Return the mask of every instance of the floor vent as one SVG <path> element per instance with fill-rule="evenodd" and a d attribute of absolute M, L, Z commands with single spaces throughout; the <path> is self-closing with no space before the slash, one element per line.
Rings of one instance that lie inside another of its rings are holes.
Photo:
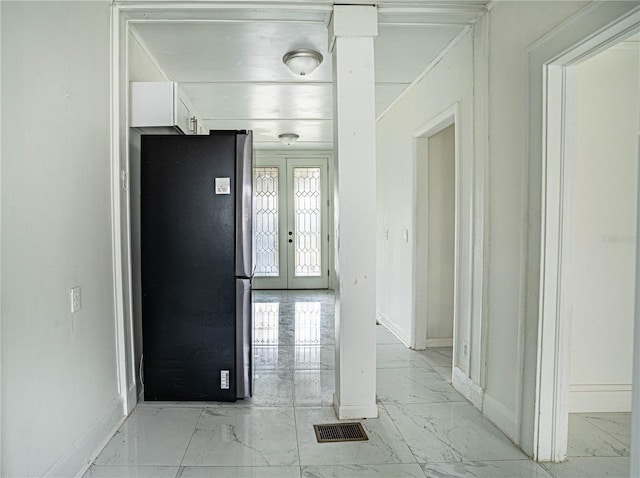
<path fill-rule="evenodd" d="M 355 441 L 362 441 L 369 440 L 362 425 L 358 422 L 351 422 L 347 423 L 327 424 L 317 425 L 313 425 L 318 443 Z"/>

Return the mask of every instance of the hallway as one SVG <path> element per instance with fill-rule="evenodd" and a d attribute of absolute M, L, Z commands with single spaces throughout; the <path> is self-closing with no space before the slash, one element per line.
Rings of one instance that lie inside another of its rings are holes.
<path fill-rule="evenodd" d="M 228 477 L 276 478 L 303 477 L 480 477 L 484 478 L 628 477 L 629 458 L 628 414 L 572 415 L 572 429 L 577 432 L 570 437 L 570 459 L 567 464 L 540 465 L 531 461 L 451 386 L 451 349 L 441 348 L 418 352 L 408 349 L 381 325 L 377 327 L 377 388 L 379 419 L 361 420 L 369 437 L 369 441 L 332 444 L 317 444 L 312 424 L 337 422 L 332 406 L 334 380 L 334 301 L 332 291 L 255 291 L 254 299 L 254 398 L 233 404 L 215 403 L 141 403 L 103 450 L 84 478 L 179 478 Z"/>

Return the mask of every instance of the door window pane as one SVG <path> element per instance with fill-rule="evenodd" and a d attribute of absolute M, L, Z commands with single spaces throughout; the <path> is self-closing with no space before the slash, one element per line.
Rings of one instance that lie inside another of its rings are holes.
<path fill-rule="evenodd" d="M 254 248 L 254 259 L 255 269 L 254 276 L 259 277 L 278 277 L 280 273 L 279 258 L 278 213 L 278 167 L 260 167 L 254 169 Z"/>
<path fill-rule="evenodd" d="M 321 276 L 321 168 L 317 167 L 293 167 L 295 234 L 294 271 L 295 277 L 316 277 Z"/>

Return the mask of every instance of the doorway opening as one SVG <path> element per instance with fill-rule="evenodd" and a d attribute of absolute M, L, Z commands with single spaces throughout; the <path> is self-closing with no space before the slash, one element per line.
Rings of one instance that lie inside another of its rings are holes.
<path fill-rule="evenodd" d="M 567 215 L 573 229 L 573 238 L 567 238 L 572 256 L 568 294 L 570 298 L 569 418 L 567 456 L 570 461 L 584 457 L 610 457 L 609 464 L 627 468 L 626 459 L 616 460 L 629 454 L 632 374 L 637 196 L 637 150 L 638 112 L 640 108 L 640 43 L 627 41 L 616 45 L 569 69 L 570 88 L 575 92 L 575 132 L 575 158 L 573 178 L 574 207 Z"/>
<path fill-rule="evenodd" d="M 415 208 L 414 273 L 414 305 L 411 347 L 418 350 L 426 349 L 444 356 L 451 368 L 447 367 L 445 371 L 450 382 L 452 376 L 453 359 L 456 351 L 455 337 L 457 256 L 457 179 L 458 175 L 456 118 L 457 106 L 455 105 L 415 133 Z"/>
<path fill-rule="evenodd" d="M 634 304 L 636 300 L 637 238 L 637 213 L 638 109 L 640 105 L 638 42 L 618 43 L 629 38 L 638 28 L 637 21 L 619 22 L 586 45 L 581 44 L 545 66 L 546 83 L 545 154 L 543 218 L 543 246 L 541 284 L 540 337 L 538 345 L 538 373 L 536 443 L 535 456 L 539 461 L 579 461 L 587 457 L 607 457 L 609 468 L 613 458 L 622 457 L 619 464 L 628 474 L 629 436 L 632 388 L 639 386 L 632 381 Z"/>

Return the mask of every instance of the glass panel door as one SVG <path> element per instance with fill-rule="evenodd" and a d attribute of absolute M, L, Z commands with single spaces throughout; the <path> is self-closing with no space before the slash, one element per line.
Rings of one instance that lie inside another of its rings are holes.
<path fill-rule="evenodd" d="M 268 161 L 256 160 L 253 173 L 254 206 L 253 217 L 254 288 L 267 289 L 287 289 L 287 256 L 282 254 L 287 252 L 286 225 L 286 185 L 286 160 L 282 158 L 275 158 Z"/>
<path fill-rule="evenodd" d="M 327 179 L 327 158 L 308 159 L 286 158 L 277 158 L 270 160 L 257 160 L 254 170 L 254 251 L 255 274 L 254 289 L 279 289 L 328 288 L 328 233 L 327 220 L 328 202 Z"/>
<path fill-rule="evenodd" d="M 254 216 L 255 252 L 255 274 L 261 277 L 278 277 L 280 273 L 279 248 L 279 190 L 278 186 L 279 176 L 279 169 L 275 167 L 254 168 L 253 178 L 255 187 L 254 208 L 255 212 Z"/>
<path fill-rule="evenodd" d="M 289 260 L 290 264 L 288 284 L 290 289 L 307 288 L 326 288 L 328 284 L 328 272 L 327 249 L 328 238 L 326 206 L 327 202 L 326 171 L 326 161 L 299 159 L 289 159 L 287 163 L 288 177 L 291 193 L 289 198 Z"/>

